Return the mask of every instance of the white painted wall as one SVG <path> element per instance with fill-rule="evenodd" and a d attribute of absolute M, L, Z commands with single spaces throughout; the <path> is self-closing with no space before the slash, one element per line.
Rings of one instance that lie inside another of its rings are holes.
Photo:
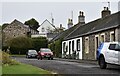
<path fill-rule="evenodd" d="M 55 29 L 52 25 L 48 20 L 45 20 L 40 26 L 40 28 L 39 26 L 37 30 L 39 31 L 39 34 L 44 33 L 49 33 L 51 31 L 49 30 L 54 30 Z M 43 33 L 42 28 L 44 28 L 44 32 Z"/>
<path fill-rule="evenodd" d="M 64 42 L 66 43 L 65 47 L 68 46 L 68 49 L 66 54 L 69 55 L 69 41 L 71 41 L 71 48 L 70 46 L 71 50 L 71 55 L 73 53 L 72 50 L 72 42 L 74 39 L 74 51 L 75 49 L 76 53 L 80 53 L 79 54 L 78 58 L 75 59 L 82 59 L 82 37 L 78 37 L 80 38 L 70 39 L 72 40 L 63 41 L 62 44 L 62 57 L 64 57 L 63 54 L 63 49 L 64 51 L 63 46 Z M 77 51 L 77 40 L 80 39 L 80 51 Z M 65 50 L 66 50 L 66 49 L 65 48 Z"/>

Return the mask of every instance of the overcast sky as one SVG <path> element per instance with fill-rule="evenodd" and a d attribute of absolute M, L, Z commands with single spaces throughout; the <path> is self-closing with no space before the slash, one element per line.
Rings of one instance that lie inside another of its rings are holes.
<path fill-rule="evenodd" d="M 104 6 L 108 6 L 107 2 L 105 1 L 101 2 L 103 1 L 96 2 L 92 1 L 93 2 L 35 2 L 32 0 L 34 2 L 17 2 L 13 1 L 13 2 L 4 1 L 1 3 L 0 4 L 0 9 L 1 7 L 0 12 L 1 11 L 0 15 L 3 15 L 1 16 L 0 17 L 2 17 L 2 21 L 0 21 L 0 24 L 6 23 L 10 23 L 15 19 L 16 19 L 24 23 L 27 19 L 28 20 L 32 18 L 35 18 L 40 24 L 46 19 L 48 19 L 51 23 L 51 13 L 52 13 L 54 20 L 55 27 L 56 25 L 58 28 L 60 24 L 64 24 L 62 25 L 67 28 L 67 24 L 68 18 L 71 18 L 72 14 L 71 15 L 71 11 L 73 11 L 73 21 L 75 25 L 78 21 L 79 10 L 80 11 L 84 11 L 85 15 L 85 22 L 87 23 L 101 17 L 101 11 L 102 11 Z M 110 2 L 110 9 L 112 13 L 114 13 L 118 11 L 118 2 Z"/>

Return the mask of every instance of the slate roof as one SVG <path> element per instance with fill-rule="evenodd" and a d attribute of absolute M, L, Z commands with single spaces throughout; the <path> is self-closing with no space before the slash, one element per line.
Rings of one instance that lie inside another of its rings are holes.
<path fill-rule="evenodd" d="M 81 25 L 83 24 L 77 24 L 72 27 L 64 31 L 57 34 L 51 41 L 51 42 L 54 41 L 59 40 L 57 39 L 62 39 L 69 35 L 70 33 Z"/>
<path fill-rule="evenodd" d="M 12 22 L 10 23 L 12 24 L 16 24 L 17 26 L 17 24 L 26 28 L 28 28 L 30 27 L 26 25 L 16 19 Z"/>
<path fill-rule="evenodd" d="M 58 34 L 56 33 L 47 33 L 47 37 L 49 38 L 53 38 Z"/>
<path fill-rule="evenodd" d="M 87 35 L 98 32 L 103 31 L 108 29 L 113 28 L 120 26 L 119 22 L 120 16 L 120 12 L 119 12 L 112 14 L 103 18 L 100 18 L 94 21 L 88 23 L 84 25 L 79 27 L 66 37 L 63 39 L 66 40 L 78 37 L 82 36 Z"/>

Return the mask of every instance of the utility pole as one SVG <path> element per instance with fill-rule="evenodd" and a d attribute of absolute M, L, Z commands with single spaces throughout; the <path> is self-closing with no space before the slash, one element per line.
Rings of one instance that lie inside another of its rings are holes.
<path fill-rule="evenodd" d="M 71 18 L 73 22 L 73 11 L 71 11 Z"/>
<path fill-rule="evenodd" d="M 51 22 L 54 26 L 54 20 L 52 12 L 51 15 Z"/>

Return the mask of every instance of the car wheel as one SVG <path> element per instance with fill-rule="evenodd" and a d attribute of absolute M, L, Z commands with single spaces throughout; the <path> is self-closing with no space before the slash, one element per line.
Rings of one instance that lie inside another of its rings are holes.
<path fill-rule="evenodd" d="M 44 58 L 40 57 L 41 60 Z"/>
<path fill-rule="evenodd" d="M 105 59 L 102 55 L 99 59 L 99 65 L 101 69 L 106 69 L 107 65 L 106 61 L 105 63 Z"/>
<path fill-rule="evenodd" d="M 51 60 L 53 60 L 53 57 L 51 57 Z"/>
<path fill-rule="evenodd" d="M 50 57 L 47 59 L 50 60 Z"/>
<path fill-rule="evenodd" d="M 38 55 L 37 57 L 38 61 L 40 58 Z"/>

